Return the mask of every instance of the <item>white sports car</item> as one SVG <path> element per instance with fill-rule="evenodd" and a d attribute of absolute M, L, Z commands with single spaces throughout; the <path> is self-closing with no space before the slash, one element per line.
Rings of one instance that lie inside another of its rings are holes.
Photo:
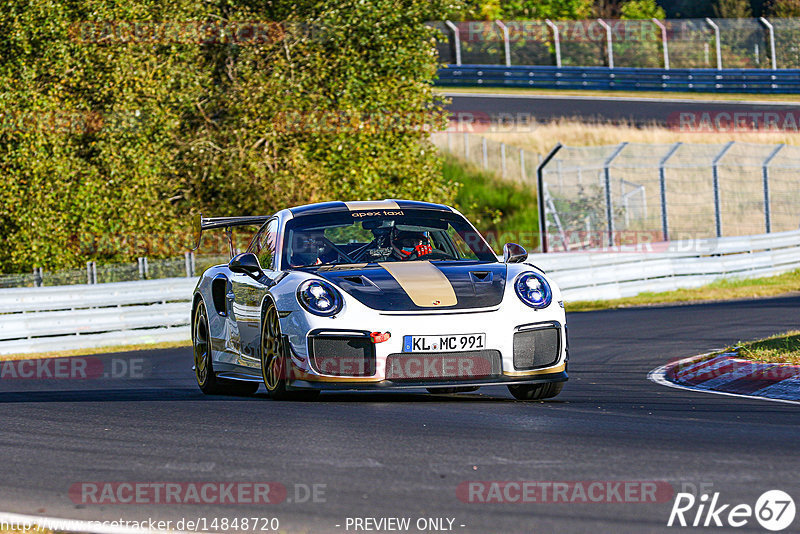
<path fill-rule="evenodd" d="M 192 331 L 195 376 L 203 393 L 254 394 L 262 381 L 273 399 L 311 399 L 322 390 L 380 390 L 388 388 L 426 388 L 433 393 L 472 391 L 487 385 L 506 385 L 516 399 L 531 400 L 557 396 L 567 378 L 568 353 L 565 314 L 559 288 L 538 268 L 526 262 L 528 253 L 518 245 L 506 243 L 502 263 L 479 233 L 457 210 L 442 205 L 404 200 L 329 202 L 284 209 L 272 216 L 198 219 L 197 245 L 204 229 L 225 228 L 230 236 L 232 226 L 261 225 L 245 252 L 232 256 L 229 263 L 206 269 L 195 288 L 192 309 Z"/>

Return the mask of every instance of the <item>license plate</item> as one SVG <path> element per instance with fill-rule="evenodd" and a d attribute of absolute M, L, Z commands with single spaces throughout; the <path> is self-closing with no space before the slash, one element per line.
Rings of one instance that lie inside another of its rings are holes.
<path fill-rule="evenodd" d="M 486 346 L 486 333 L 477 333 L 475 334 L 441 335 L 404 336 L 404 341 L 403 352 L 451 352 L 477 350 L 483 350 Z"/>

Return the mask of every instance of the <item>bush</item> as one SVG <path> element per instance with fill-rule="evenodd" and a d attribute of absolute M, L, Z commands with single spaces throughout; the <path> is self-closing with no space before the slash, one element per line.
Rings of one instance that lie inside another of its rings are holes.
<path fill-rule="evenodd" d="M 450 5 L 426 0 L 332 0 L 277 3 L 258 1 L 205 3 L 177 0 L 167 3 L 154 0 L 108 3 L 101 0 L 9 0 L 0 15 L 0 142 L 0 195 L 0 234 L 7 245 L 0 261 L 2 271 L 25 271 L 36 265 L 50 269 L 81 265 L 90 258 L 99 262 L 128 261 L 138 255 L 165 256 L 181 253 L 189 244 L 187 224 L 192 213 L 211 215 L 262 214 L 295 204 L 334 199 L 365 199 L 395 196 L 450 202 L 456 190 L 441 180 L 441 163 L 425 132 L 443 127 L 442 111 L 435 106 L 430 81 L 437 71 L 433 31 L 422 23 L 446 17 Z M 236 21 L 280 21 L 279 31 L 260 41 L 239 42 L 220 34 L 210 41 L 202 23 L 208 20 L 219 26 Z M 132 26 L 103 21 L 151 21 L 193 23 L 201 39 L 167 28 L 165 34 L 151 41 L 128 31 Z M 412 119 L 413 127 L 374 128 L 369 125 L 385 117 Z M 349 124 L 330 126 L 332 116 Z"/>

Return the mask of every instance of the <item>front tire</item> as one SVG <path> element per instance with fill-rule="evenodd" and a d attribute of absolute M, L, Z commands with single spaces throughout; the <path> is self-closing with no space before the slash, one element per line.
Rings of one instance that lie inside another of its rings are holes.
<path fill-rule="evenodd" d="M 555 382 L 549 383 L 531 385 L 526 384 L 512 385 L 507 386 L 511 394 L 518 400 L 540 400 L 554 397 L 558 395 L 563 388 L 564 382 Z"/>
<path fill-rule="evenodd" d="M 217 378 L 213 368 L 212 348 L 209 322 L 205 304 L 202 300 L 195 310 L 192 326 L 192 339 L 194 359 L 195 376 L 200 390 L 206 395 L 232 395 L 241 396 L 252 395 L 258 388 L 258 383 L 247 382 L 229 381 Z"/>
<path fill-rule="evenodd" d="M 286 348 L 283 342 L 278 313 L 274 304 L 270 303 L 266 309 L 262 321 L 261 350 L 261 361 L 262 375 L 265 386 L 271 398 L 275 400 L 312 400 L 318 396 L 319 391 L 287 391 L 287 379 L 291 363 L 286 352 Z"/>

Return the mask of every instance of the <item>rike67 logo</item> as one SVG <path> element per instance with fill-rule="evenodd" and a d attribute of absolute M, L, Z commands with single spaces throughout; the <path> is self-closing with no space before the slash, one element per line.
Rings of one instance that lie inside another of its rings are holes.
<path fill-rule="evenodd" d="M 750 524 L 753 519 L 765 529 L 772 531 L 782 531 L 791 525 L 795 518 L 796 509 L 792 497 L 782 490 L 771 490 L 762 494 L 757 500 L 754 506 L 742 503 L 734 505 L 720 502 L 720 493 L 716 492 L 711 496 L 704 494 L 697 498 L 692 493 L 677 493 L 667 525 L 671 526 L 692 527 L 731 527 L 738 528 Z"/>

